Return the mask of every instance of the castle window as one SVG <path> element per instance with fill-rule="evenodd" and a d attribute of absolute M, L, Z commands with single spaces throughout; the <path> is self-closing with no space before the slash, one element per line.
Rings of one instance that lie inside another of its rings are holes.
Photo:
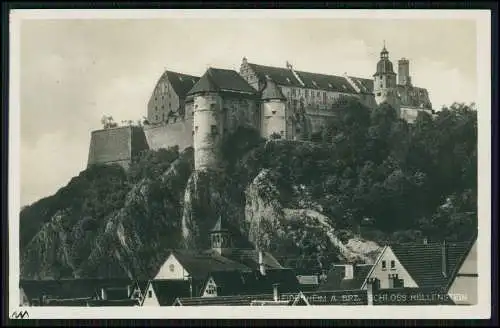
<path fill-rule="evenodd" d="M 159 119 L 158 115 L 155 116 L 156 121 L 160 120 Z"/>
<path fill-rule="evenodd" d="M 198 108 L 198 104 L 195 104 L 194 107 L 196 110 Z"/>
<path fill-rule="evenodd" d="M 284 135 L 284 131 L 282 131 L 284 130 L 280 131 L 280 135 L 283 136 Z"/>
<path fill-rule="evenodd" d="M 215 106 L 216 108 L 215 104 L 211 104 L 210 107 L 211 110 L 215 110 Z"/>
<path fill-rule="evenodd" d="M 296 96 L 296 90 L 294 89 L 292 89 L 292 96 Z"/>
<path fill-rule="evenodd" d="M 211 133 L 212 135 L 216 135 L 217 133 L 217 126 L 215 125 L 211 125 Z"/>
<path fill-rule="evenodd" d="M 375 95 L 380 96 L 381 96 L 381 93 L 379 92 Z"/>
<path fill-rule="evenodd" d="M 321 94 L 318 90 L 317 95 L 317 97 L 320 97 L 320 93 Z"/>
<path fill-rule="evenodd" d="M 198 126 L 195 126 L 195 133 L 199 132 L 198 131 Z"/>
<path fill-rule="evenodd" d="M 276 111 L 272 111 L 273 116 L 275 113 L 276 115 Z"/>
<path fill-rule="evenodd" d="M 287 77 L 286 79 L 288 83 L 291 83 L 291 80 Z"/>

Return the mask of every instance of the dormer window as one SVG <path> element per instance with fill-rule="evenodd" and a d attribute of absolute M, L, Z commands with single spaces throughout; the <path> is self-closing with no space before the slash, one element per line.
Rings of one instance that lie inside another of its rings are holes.
<path fill-rule="evenodd" d="M 328 83 L 328 85 L 330 88 L 334 88 L 333 87 L 331 83 Z"/>
<path fill-rule="evenodd" d="M 343 89 L 346 90 L 347 89 L 345 85 L 342 85 Z"/>
<path fill-rule="evenodd" d="M 287 76 L 286 81 L 289 83 L 291 83 L 291 81 Z"/>
<path fill-rule="evenodd" d="M 312 81 L 313 85 L 317 87 L 318 87 L 317 83 L 315 82 L 317 81 Z"/>
<path fill-rule="evenodd" d="M 182 81 L 183 81 L 183 80 L 182 76 L 179 76 L 179 80 Z"/>

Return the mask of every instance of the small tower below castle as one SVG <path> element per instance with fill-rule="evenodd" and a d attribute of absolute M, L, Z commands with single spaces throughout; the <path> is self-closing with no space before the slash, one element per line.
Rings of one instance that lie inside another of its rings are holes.
<path fill-rule="evenodd" d="M 230 231 L 226 220 L 223 220 L 220 215 L 215 225 L 210 232 L 211 248 L 216 251 L 219 255 L 223 255 L 229 253 L 232 248 L 232 241 Z"/>

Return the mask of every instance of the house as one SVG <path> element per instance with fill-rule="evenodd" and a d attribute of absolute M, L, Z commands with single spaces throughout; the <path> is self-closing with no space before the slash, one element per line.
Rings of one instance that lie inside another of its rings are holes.
<path fill-rule="evenodd" d="M 470 248 L 460 262 L 455 273 L 453 273 L 448 285 L 448 293 L 457 305 L 473 305 L 477 304 L 478 292 L 478 276 L 477 253 L 477 236 L 472 239 Z"/>
<path fill-rule="evenodd" d="M 375 278 L 379 280 L 381 289 L 410 287 L 411 288 L 438 288 L 442 290 L 447 289 L 450 281 L 456 273 L 472 246 L 471 242 L 460 242 L 452 243 L 445 242 L 441 243 L 417 243 L 395 244 L 385 246 L 364 281 L 361 288 L 366 289 L 368 279 Z"/>
<path fill-rule="evenodd" d="M 320 284 L 317 291 L 353 290 L 357 290 L 361 289 L 367 277 L 373 266 L 370 264 L 357 264 L 348 263 L 344 264 L 339 264 L 333 265 L 331 269 L 327 273 L 325 281 Z"/>
<path fill-rule="evenodd" d="M 273 288 L 273 286 L 279 286 L 283 292 L 297 292 L 300 287 L 294 272 L 289 269 L 269 269 L 263 274 L 259 271 L 224 271 L 214 272 L 210 274 L 206 282 L 201 296 L 206 297 L 211 297 L 235 295 L 250 295 L 263 293 Z"/>
<path fill-rule="evenodd" d="M 143 306 L 171 306 L 176 298 L 181 297 L 190 297 L 193 295 L 192 286 L 190 282 L 186 280 L 150 280 L 146 288 L 144 297 L 140 305 Z"/>
<path fill-rule="evenodd" d="M 185 102 L 188 91 L 196 84 L 200 77 L 189 75 L 167 70 L 162 75 L 158 81 L 148 102 L 147 109 L 147 117 L 150 124 L 155 124 L 164 122 L 168 122 L 172 120 L 184 118 L 185 108 Z"/>

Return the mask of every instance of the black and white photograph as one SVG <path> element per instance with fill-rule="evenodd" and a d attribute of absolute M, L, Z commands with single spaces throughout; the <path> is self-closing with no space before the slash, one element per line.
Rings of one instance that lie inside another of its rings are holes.
<path fill-rule="evenodd" d="M 478 10 L 234 10 L 15 10 L 10 13 L 9 150 L 9 314 L 11 319 L 62 318 L 387 318 L 489 318 L 491 273 L 490 116 L 491 107 L 490 12 Z"/>

